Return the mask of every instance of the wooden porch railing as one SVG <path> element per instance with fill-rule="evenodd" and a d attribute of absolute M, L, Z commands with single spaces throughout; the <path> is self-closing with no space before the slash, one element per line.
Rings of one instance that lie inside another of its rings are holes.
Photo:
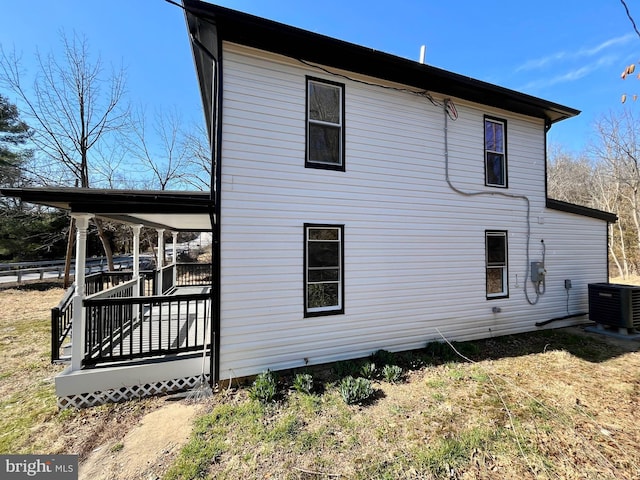
<path fill-rule="evenodd" d="M 172 264 L 164 267 L 161 269 L 160 278 L 161 276 L 162 293 L 166 294 L 172 291 L 175 287 L 174 282 L 174 273 L 175 265 Z"/>
<path fill-rule="evenodd" d="M 86 276 L 85 291 L 90 301 L 111 298 L 151 297 L 155 295 L 157 277 L 155 269 L 146 271 L 141 271 L 140 292 L 135 293 L 132 287 L 134 284 L 131 271 L 108 272 L 100 272 Z M 60 350 L 65 340 L 70 333 L 73 314 L 73 304 L 72 299 L 76 288 L 72 286 L 66 292 L 61 302 L 51 310 L 51 359 L 53 363 L 60 359 Z M 211 264 L 182 263 L 169 266 L 166 270 L 171 273 L 170 285 L 173 285 L 173 267 L 177 268 L 177 286 L 209 286 L 211 281 Z M 116 335 L 121 335 L 127 331 L 114 329 L 112 324 L 101 325 L 105 323 L 100 319 L 100 332 L 96 331 L 94 325 L 92 334 L 96 338 L 106 338 L 111 332 L 117 332 Z M 121 306 L 114 318 L 134 316 L 134 303 L 129 307 Z M 87 320 L 91 313 L 87 311 Z M 127 322 L 123 322 L 123 328 L 125 328 Z M 126 287 L 122 287 L 126 282 Z"/>
<path fill-rule="evenodd" d="M 73 285 L 65 291 L 63 298 L 58 305 L 51 310 L 51 362 L 53 363 L 60 359 L 60 350 L 71 329 L 73 312 L 73 296 L 75 292 L 75 286 Z"/>
<path fill-rule="evenodd" d="M 100 272 L 85 276 L 85 291 L 86 295 L 92 295 L 107 290 L 132 279 L 133 273 L 132 271 L 115 271 L 111 272 Z"/>
<path fill-rule="evenodd" d="M 211 298 L 209 294 L 193 294 L 191 295 L 160 296 L 129 298 L 94 298 L 83 301 L 86 313 L 85 350 L 84 366 L 91 366 L 101 363 L 110 363 L 139 358 L 201 350 L 205 344 L 206 334 L 205 330 L 206 320 L 210 314 L 210 304 Z"/>
<path fill-rule="evenodd" d="M 204 286 L 211 285 L 212 279 L 212 263 L 179 263 L 176 265 L 177 269 L 177 286 Z"/>

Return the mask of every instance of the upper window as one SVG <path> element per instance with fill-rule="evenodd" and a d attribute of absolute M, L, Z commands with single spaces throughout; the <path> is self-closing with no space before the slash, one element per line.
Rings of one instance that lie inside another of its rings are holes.
<path fill-rule="evenodd" d="M 326 315 L 344 312 L 343 301 L 343 226 L 307 225 L 305 227 L 305 316 Z"/>
<path fill-rule="evenodd" d="M 485 183 L 488 186 L 501 187 L 507 187 L 507 167 L 506 144 L 506 121 L 485 117 L 484 122 L 485 146 Z"/>
<path fill-rule="evenodd" d="M 306 167 L 340 170 L 344 171 L 344 85 L 317 79 L 307 78 L 307 131 L 306 154 Z"/>
<path fill-rule="evenodd" d="M 487 298 L 496 298 L 508 296 L 508 279 L 507 260 L 508 256 L 507 247 L 507 232 L 503 231 L 485 231 L 486 255 L 486 292 Z"/>

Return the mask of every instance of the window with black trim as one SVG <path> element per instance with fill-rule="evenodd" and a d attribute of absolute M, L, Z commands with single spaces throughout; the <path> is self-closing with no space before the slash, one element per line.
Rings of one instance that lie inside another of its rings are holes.
<path fill-rule="evenodd" d="M 485 185 L 490 186 L 507 188 L 507 168 L 506 137 L 506 121 L 485 116 L 484 121 L 485 153 Z"/>
<path fill-rule="evenodd" d="M 485 231 L 486 257 L 486 295 L 488 299 L 495 298 L 502 298 L 508 296 L 508 262 L 507 231 Z"/>
<path fill-rule="evenodd" d="M 307 97 L 306 161 L 305 167 L 339 170 L 345 171 L 344 158 L 344 85 L 323 80 L 307 77 Z"/>
<path fill-rule="evenodd" d="M 344 225 L 321 225 L 305 224 L 304 262 L 305 276 L 304 280 L 305 300 L 305 316 L 328 315 L 344 312 L 343 297 L 344 290 L 343 275 L 343 237 Z"/>

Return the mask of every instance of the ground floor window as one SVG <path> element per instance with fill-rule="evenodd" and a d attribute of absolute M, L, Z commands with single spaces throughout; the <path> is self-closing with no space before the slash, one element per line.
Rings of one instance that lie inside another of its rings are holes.
<path fill-rule="evenodd" d="M 487 298 L 499 298 L 508 296 L 508 268 L 507 231 L 485 231 L 486 258 L 486 294 Z"/>
<path fill-rule="evenodd" d="M 305 282 L 305 316 L 328 315 L 344 312 L 343 297 L 344 286 L 343 279 L 343 239 L 344 225 L 323 225 L 305 224 L 304 258 Z"/>

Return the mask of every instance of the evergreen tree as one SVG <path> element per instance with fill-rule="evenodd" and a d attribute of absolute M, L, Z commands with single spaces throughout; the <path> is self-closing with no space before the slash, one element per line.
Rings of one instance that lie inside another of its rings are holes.
<path fill-rule="evenodd" d="M 16 106 L 10 102 L 7 98 L 0 94 L 0 185 L 14 185 L 21 179 L 21 167 L 25 160 L 31 155 L 31 151 L 26 148 L 26 144 L 31 134 L 30 130 L 26 123 L 20 119 L 18 110 Z"/>

